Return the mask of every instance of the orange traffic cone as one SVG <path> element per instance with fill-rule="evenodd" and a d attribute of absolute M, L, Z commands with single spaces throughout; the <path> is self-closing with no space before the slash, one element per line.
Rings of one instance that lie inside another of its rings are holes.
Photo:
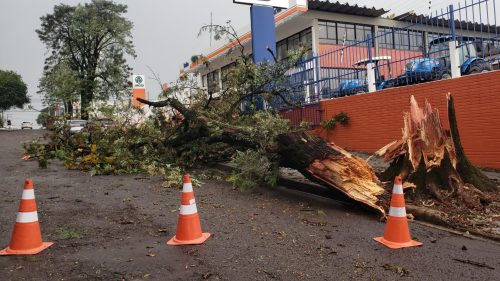
<path fill-rule="evenodd" d="M 37 254 L 50 246 L 54 243 L 48 242 L 42 242 L 42 239 L 38 219 L 37 210 L 33 186 L 32 179 L 26 179 L 25 182 L 21 200 L 10 244 L 6 249 L 0 251 L 0 255 L 18 255 Z"/>
<path fill-rule="evenodd" d="M 402 179 L 399 175 L 395 179 L 388 217 L 387 218 L 387 223 L 385 232 L 383 237 L 377 237 L 373 239 L 390 248 L 395 249 L 422 245 L 422 243 L 411 240 L 410 232 L 406 215 L 404 193 L 403 195 Z"/>
<path fill-rule="evenodd" d="M 176 235 L 166 243 L 169 245 L 178 245 L 201 244 L 204 242 L 210 237 L 211 233 L 202 233 L 201 225 L 198 214 L 193 190 L 189 173 L 183 176 L 183 188 L 181 200 L 180 214 L 179 215 Z"/>

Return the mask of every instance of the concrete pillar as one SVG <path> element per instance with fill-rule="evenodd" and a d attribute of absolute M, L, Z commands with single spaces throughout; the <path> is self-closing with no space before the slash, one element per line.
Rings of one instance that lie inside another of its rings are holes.
<path fill-rule="evenodd" d="M 368 63 L 366 66 L 367 71 L 367 75 L 368 91 L 369 92 L 371 93 L 376 91 L 376 87 L 375 82 L 376 84 L 375 78 L 374 63 Z"/>
<path fill-rule="evenodd" d="M 379 55 L 379 37 L 377 36 L 378 34 L 379 29 L 377 25 L 373 26 L 373 35 L 375 56 L 378 57 Z"/>
<path fill-rule="evenodd" d="M 317 56 L 317 58 L 312 61 L 314 69 L 313 71 L 314 79 L 315 83 L 321 79 L 321 73 L 320 62 L 321 58 L 319 57 L 320 53 L 320 49 L 319 28 L 319 23 L 318 19 L 313 19 L 312 24 L 312 28 L 311 32 L 312 38 L 312 46 L 313 54 Z M 319 100 L 320 96 L 321 89 L 320 87 L 320 83 L 316 83 L 315 86 L 315 91 L 318 98 Z"/>
<path fill-rule="evenodd" d="M 428 31 L 423 31 L 422 33 L 423 39 L 422 37 L 423 47 L 423 53 L 426 57 L 428 56 L 429 48 L 429 35 Z"/>
<path fill-rule="evenodd" d="M 312 38 L 312 50 L 314 54 L 319 54 L 320 50 L 319 28 L 319 23 L 318 19 L 313 19 L 311 28 L 312 28 L 311 32 Z"/>
<path fill-rule="evenodd" d="M 457 48 L 458 42 L 456 41 L 450 41 L 449 44 L 450 63 L 451 67 L 451 74 L 452 78 L 456 78 L 461 77 L 460 64 L 459 55 L 459 51 Z"/>

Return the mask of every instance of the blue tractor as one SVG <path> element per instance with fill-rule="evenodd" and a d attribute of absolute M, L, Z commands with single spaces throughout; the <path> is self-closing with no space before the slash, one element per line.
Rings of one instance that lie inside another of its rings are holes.
<path fill-rule="evenodd" d="M 406 85 L 429 81 L 445 79 L 451 78 L 451 67 L 449 55 L 449 49 L 448 45 L 452 38 L 450 35 L 432 40 L 426 57 L 410 61 L 405 65 L 404 74 L 394 79 L 394 84 L 401 85 Z M 478 55 L 477 47 L 483 43 L 472 37 L 459 36 L 455 38 L 458 43 L 458 50 L 459 54 L 461 75 L 466 75 L 488 71 L 492 71 L 492 65 L 483 58 Z"/>
<path fill-rule="evenodd" d="M 374 65 L 375 78 L 375 82 L 376 90 L 381 90 L 387 88 L 392 87 L 393 83 L 393 79 L 391 79 L 391 66 L 390 62 L 391 58 L 390 56 L 380 56 L 378 57 L 373 57 L 371 61 Z M 337 90 L 339 96 L 354 95 L 352 94 L 364 93 L 368 92 L 368 88 L 367 79 L 354 78 L 354 79 L 342 79 Z M 362 66 L 366 67 L 366 65 L 370 62 L 370 59 L 364 59 L 353 64 L 358 67 Z M 381 67 L 387 66 L 387 71 L 386 71 L 389 76 L 387 80 L 385 76 L 381 72 Z"/>

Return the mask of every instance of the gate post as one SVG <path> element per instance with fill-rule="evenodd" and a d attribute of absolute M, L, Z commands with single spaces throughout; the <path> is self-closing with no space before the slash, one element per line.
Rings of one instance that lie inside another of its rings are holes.
<path fill-rule="evenodd" d="M 449 43 L 450 65 L 452 78 L 456 78 L 461 77 L 460 64 L 459 50 L 457 47 L 458 43 L 456 39 L 455 25 L 454 10 L 453 5 L 449 5 L 449 9 L 450 16 L 449 14 L 450 29 L 451 41 L 450 39 Z"/>
<path fill-rule="evenodd" d="M 376 84 L 375 86 L 376 81 L 375 77 L 374 64 L 372 60 L 372 36 L 368 34 L 367 39 L 368 37 L 367 41 L 368 55 L 369 61 L 366 65 L 367 76 L 368 92 L 372 93 L 376 91 Z"/>

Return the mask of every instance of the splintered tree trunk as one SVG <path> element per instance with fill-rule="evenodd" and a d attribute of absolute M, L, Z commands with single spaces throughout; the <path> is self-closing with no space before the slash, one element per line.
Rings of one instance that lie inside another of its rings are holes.
<path fill-rule="evenodd" d="M 480 190 L 484 191 L 493 190 L 497 188 L 493 181 L 488 178 L 472 165 L 466 157 L 460 142 L 452 97 L 448 94 L 448 110 L 451 132 L 442 128 L 438 110 L 431 107 L 427 100 L 423 109 L 419 107 L 412 95 L 410 102 L 410 111 L 404 115 L 403 139 L 392 142 L 375 153 L 384 157 L 386 161 L 391 163 L 381 177 L 382 181 L 388 181 L 400 174 L 409 185 L 414 185 L 417 196 L 431 195 L 442 202 L 449 202 L 451 198 L 458 199 L 469 208 L 481 208 L 484 198 Z"/>
<path fill-rule="evenodd" d="M 350 154 L 341 148 L 331 143 L 328 143 L 319 137 L 302 132 L 292 132 L 278 136 L 278 141 L 280 148 L 281 166 L 292 168 L 297 170 L 309 179 L 329 188 L 336 193 L 352 201 L 359 203 L 384 215 L 383 199 L 388 196 L 383 196 L 386 192 L 378 183 L 378 179 L 371 168 L 365 160 Z"/>

